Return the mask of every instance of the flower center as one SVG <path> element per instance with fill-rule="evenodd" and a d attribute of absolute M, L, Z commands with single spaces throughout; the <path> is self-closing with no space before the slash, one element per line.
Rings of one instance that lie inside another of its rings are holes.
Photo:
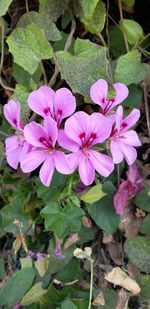
<path fill-rule="evenodd" d="M 94 132 L 92 132 L 88 138 L 86 138 L 85 133 L 86 132 L 81 132 L 83 133 L 80 133 L 79 137 L 81 141 L 81 148 L 84 149 L 85 149 L 91 146 L 93 142 L 97 137 L 97 134 Z"/>
<path fill-rule="evenodd" d="M 49 137 L 49 140 L 44 137 L 40 137 L 39 140 L 47 149 L 48 147 L 48 152 L 53 150 L 52 141 L 51 137 Z"/>
<path fill-rule="evenodd" d="M 104 116 L 106 114 L 107 114 L 109 110 L 110 110 L 112 106 L 115 101 L 115 98 L 110 99 L 112 100 L 106 100 L 104 103 L 106 104 L 102 112 Z M 102 102 L 103 104 L 103 101 Z"/>

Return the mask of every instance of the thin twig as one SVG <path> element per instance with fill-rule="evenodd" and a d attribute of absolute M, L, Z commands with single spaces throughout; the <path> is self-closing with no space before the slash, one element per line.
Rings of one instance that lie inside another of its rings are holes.
<path fill-rule="evenodd" d="M 107 15 L 106 22 L 106 27 L 107 43 L 107 54 L 109 62 L 109 69 L 111 81 L 113 82 L 113 76 L 111 66 L 111 59 L 109 51 L 110 51 L 110 41 L 108 27 L 109 29 L 109 21 L 108 17 L 109 9 L 109 0 L 107 0 L 107 12 L 106 17 Z"/>
<path fill-rule="evenodd" d="M 98 31 L 97 35 L 99 38 L 103 46 L 107 48 L 107 45 L 101 33 L 99 32 Z"/>
<path fill-rule="evenodd" d="M 120 19 L 122 23 L 123 20 L 122 6 L 122 4 L 121 0 L 118 0 L 118 4 L 120 15 Z M 124 32 L 122 32 L 124 37 L 125 44 L 127 52 L 129 52 L 129 48 L 127 40 L 125 35 Z"/>
<path fill-rule="evenodd" d="M 150 122 L 149 111 L 148 102 L 147 95 L 147 91 L 146 86 L 144 80 L 142 83 L 144 97 L 144 101 L 146 116 L 147 125 L 149 138 L 150 140 Z"/>
<path fill-rule="evenodd" d="M 8 137 L 9 135 L 4 132 L 0 130 L 0 135 L 5 136 L 3 137 Z"/>
<path fill-rule="evenodd" d="M 40 63 L 41 69 L 43 76 L 45 85 L 46 84 L 47 86 L 48 83 L 46 74 L 44 66 L 41 60 Z"/>
<path fill-rule="evenodd" d="M 5 26 L 2 16 L 0 19 L 1 36 L 1 54 L 0 69 L 0 83 L 3 88 L 7 90 L 15 92 L 13 91 L 16 90 L 4 84 L 3 80 L 1 75 L 2 73 L 4 58 L 4 42 L 5 30 Z"/>
<path fill-rule="evenodd" d="M 74 17 L 72 17 L 71 31 L 70 32 L 65 44 L 64 51 L 67 52 L 67 51 L 70 47 L 72 42 L 74 33 L 76 28 L 76 23 Z M 54 56 L 55 60 L 54 58 L 55 62 L 55 69 L 53 74 L 48 84 L 48 85 L 52 87 L 55 83 L 57 77 L 59 73 L 59 68 L 58 68 L 56 56 L 55 58 Z"/>
<path fill-rule="evenodd" d="M 26 11 L 29 12 L 28 0 L 25 0 Z"/>

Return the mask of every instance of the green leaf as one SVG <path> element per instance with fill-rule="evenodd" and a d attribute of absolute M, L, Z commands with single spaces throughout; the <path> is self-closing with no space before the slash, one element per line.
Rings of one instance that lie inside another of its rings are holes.
<path fill-rule="evenodd" d="M 29 24 L 33 23 L 40 28 L 44 30 L 45 35 L 48 41 L 57 41 L 61 39 L 61 34 L 59 30 L 57 28 L 54 22 L 49 18 L 48 14 L 45 14 L 43 15 L 39 13 L 34 11 L 30 11 L 30 12 L 23 14 L 20 19 L 17 25 L 17 27 L 25 27 Z"/>
<path fill-rule="evenodd" d="M 27 104 L 28 100 L 29 92 L 27 88 L 21 85 L 17 84 L 16 83 L 16 87 L 14 93 L 12 97 L 15 101 L 19 101 L 21 104 L 21 113 L 23 121 L 25 121 L 26 118 L 29 110 L 28 103 Z"/>
<path fill-rule="evenodd" d="M 5 206 L 1 209 L 0 214 L 2 218 L 2 221 L 1 226 L 5 231 L 10 232 L 14 234 L 17 234 L 19 231 L 18 227 L 12 222 L 16 219 L 23 223 L 23 226 L 22 231 L 24 232 L 29 226 L 28 220 L 24 213 L 25 200 L 24 202 L 22 198 L 21 198 L 16 195 L 17 196 L 14 196 L 12 200 L 9 204 Z"/>
<path fill-rule="evenodd" d="M 84 214 L 84 213 L 79 207 L 75 207 L 71 208 L 69 205 L 65 205 L 63 209 L 59 204 L 55 203 L 50 203 L 48 206 L 44 207 L 40 213 L 41 215 L 45 220 L 45 226 L 46 230 L 54 231 L 59 238 L 64 238 L 69 232 L 78 231 L 79 231 L 81 227 L 81 223 L 80 219 Z"/>
<path fill-rule="evenodd" d="M 72 55 L 68 52 L 60 51 L 56 52 L 56 56 L 58 61 L 58 65 L 61 73 L 61 77 L 66 80 L 74 92 L 77 92 L 85 96 L 89 96 L 89 91 L 91 86 L 97 79 L 101 78 L 109 80 L 109 63 L 106 54 L 107 50 L 106 48 L 93 43 L 88 40 L 82 40 L 77 38 L 74 47 L 75 55 Z"/>
<path fill-rule="evenodd" d="M 125 245 L 125 251 L 130 261 L 136 265 L 141 271 L 148 273 L 150 273 L 150 257 L 149 259 L 150 253 L 150 238 L 148 237 L 137 236 L 126 240 Z"/>
<path fill-rule="evenodd" d="M 59 199 L 59 195 L 62 191 L 64 187 L 64 184 L 65 180 L 66 180 L 64 175 L 60 174 L 57 172 L 55 172 L 51 183 L 50 187 L 47 187 L 43 185 L 39 179 L 36 181 L 37 191 L 37 196 L 43 200 L 46 204 L 52 201 L 58 201 Z"/>
<path fill-rule="evenodd" d="M 2 280 L 5 276 L 5 269 L 4 258 L 2 257 L 0 257 L 0 279 Z"/>
<path fill-rule="evenodd" d="M 133 50 L 122 56 L 118 59 L 116 68 L 115 73 L 115 81 L 117 82 L 121 82 L 127 85 L 133 84 L 133 83 L 137 84 L 143 80 L 144 80 L 146 76 L 150 71 L 150 65 L 145 63 L 143 64 L 141 64 L 141 56 L 138 50 Z"/>
<path fill-rule="evenodd" d="M 71 259 L 67 265 L 55 275 L 55 278 L 60 281 L 64 283 L 70 282 L 75 280 L 76 279 L 81 280 L 83 277 L 83 273 L 84 273 L 80 266 L 80 261 L 76 259 Z"/>
<path fill-rule="evenodd" d="M 35 271 L 33 268 L 29 267 L 18 271 L 10 277 L 6 283 L 0 291 L 0 305 L 3 306 L 5 305 L 7 309 L 11 309 L 18 303 L 19 303 L 22 298 L 26 292 L 30 287 L 35 277 Z"/>
<path fill-rule="evenodd" d="M 28 256 L 25 258 L 20 258 L 21 267 L 22 269 L 30 267 L 32 267 L 33 263 L 32 262 L 32 258 Z"/>
<path fill-rule="evenodd" d="M 150 235 L 150 214 L 146 216 L 143 220 L 141 225 L 140 232 L 147 235 Z"/>
<path fill-rule="evenodd" d="M 80 0 L 79 2 L 78 15 L 83 23 L 84 23 L 86 29 L 92 33 L 94 33 L 101 32 L 103 29 L 105 24 L 106 16 L 106 11 L 105 4 L 100 0 L 92 0 L 94 1 L 88 0 Z"/>
<path fill-rule="evenodd" d="M 145 189 L 139 192 L 136 196 L 135 201 L 134 199 L 136 206 L 137 206 L 142 209 L 148 212 L 150 212 L 150 189 L 148 188 Z"/>
<path fill-rule="evenodd" d="M 128 42 L 132 45 L 136 44 L 139 40 L 143 38 L 144 36 L 143 30 L 139 23 L 135 22 L 134 20 L 126 19 L 122 19 L 119 24 L 120 28 L 125 35 L 127 39 Z"/>
<path fill-rule="evenodd" d="M 20 66 L 14 62 L 13 65 L 13 75 L 18 84 L 26 88 L 27 88 L 28 91 L 32 90 L 36 90 L 34 89 L 33 88 L 33 84 L 36 85 L 39 83 L 42 74 L 41 69 L 39 64 L 39 66 L 35 73 L 32 75 L 31 75 Z"/>
<path fill-rule="evenodd" d="M 29 305 L 37 301 L 38 301 L 38 299 L 42 296 L 47 293 L 47 290 L 42 288 L 42 284 L 43 283 L 39 282 L 32 286 L 32 287 L 24 296 L 21 302 L 19 303 L 24 306 Z"/>
<path fill-rule="evenodd" d="M 105 196 L 97 202 L 87 206 L 88 211 L 92 218 L 98 226 L 109 234 L 112 234 L 116 232 L 119 222 L 119 217 L 115 212 L 115 210 L 113 204 L 113 196 L 115 188 L 114 187 L 112 183 L 108 181 L 109 182 L 105 182 L 103 186 L 103 191 L 107 193 L 107 195 Z"/>
<path fill-rule="evenodd" d="M 34 74 L 38 67 L 39 63 L 42 59 L 49 59 L 53 56 L 53 52 L 51 47 L 44 34 L 43 30 L 42 30 L 34 24 L 29 24 L 27 27 L 23 28 L 16 28 L 7 39 L 7 44 L 8 42 L 10 52 L 12 53 L 14 57 L 14 61 L 22 67 L 28 72 L 32 75 L 33 74 Z"/>
<path fill-rule="evenodd" d="M 133 85 L 135 84 L 128 86 L 129 94 L 128 96 L 123 103 L 123 105 L 124 105 L 131 108 L 139 108 L 141 104 L 142 100 L 142 94 L 143 96 L 142 90 L 140 86 L 141 85 Z"/>
<path fill-rule="evenodd" d="M 62 15 L 67 7 L 67 4 L 68 0 L 67 1 L 61 0 L 39 0 L 39 5 L 40 3 L 39 9 L 41 14 L 43 15 L 48 14 L 49 18 L 53 20 L 54 21 L 56 21 L 60 15 Z"/>
<path fill-rule="evenodd" d="M 5 15 L 8 9 L 10 4 L 11 4 L 13 0 L 1 0 L 0 3 L 0 16 L 1 16 Z"/>
<path fill-rule="evenodd" d="M 79 309 L 77 307 L 73 302 L 69 300 L 65 300 L 61 306 L 61 309 Z"/>
<path fill-rule="evenodd" d="M 35 261 L 34 265 L 35 263 L 35 268 L 36 268 L 40 276 L 43 277 L 45 274 L 48 268 L 48 266 L 49 262 L 48 257 L 43 257 L 45 258 L 42 258 L 36 261 Z"/>
<path fill-rule="evenodd" d="M 136 281 L 139 285 L 141 289 L 141 291 L 139 295 L 141 300 L 144 302 L 146 301 L 150 301 L 150 292 L 149 294 L 150 288 L 150 276 L 148 275 L 141 275 L 137 277 L 136 280 Z"/>
<path fill-rule="evenodd" d="M 114 25 L 112 26 L 110 26 L 108 30 L 109 32 L 110 47 L 110 51 L 111 51 L 114 57 L 119 57 L 121 55 L 126 53 L 126 49 L 123 35 L 119 28 L 120 27 L 118 27 Z"/>
<path fill-rule="evenodd" d="M 103 306 L 96 307 L 99 309 L 101 308 L 105 309 L 109 309 L 116 308 L 118 296 L 115 290 L 108 288 L 103 288 L 99 290 L 98 290 L 93 294 L 95 294 L 94 297 L 96 297 L 101 291 L 104 297 L 105 303 Z"/>
<path fill-rule="evenodd" d="M 122 2 L 126 5 L 130 7 L 133 7 L 135 3 L 135 0 L 122 0 Z"/>
<path fill-rule="evenodd" d="M 91 188 L 85 193 L 82 195 L 81 195 L 80 199 L 85 202 L 90 204 L 94 203 L 99 200 L 103 197 L 107 195 L 107 194 L 103 192 L 102 188 L 102 184 L 98 184 L 96 185 Z"/>

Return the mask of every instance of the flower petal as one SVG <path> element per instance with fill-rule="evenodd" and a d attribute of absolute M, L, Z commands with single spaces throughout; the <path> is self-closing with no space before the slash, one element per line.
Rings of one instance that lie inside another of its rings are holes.
<path fill-rule="evenodd" d="M 89 185 L 92 184 L 95 178 L 95 171 L 93 166 L 88 157 L 89 156 L 83 155 L 82 155 L 79 165 L 79 173 L 81 180 L 85 185 Z"/>
<path fill-rule="evenodd" d="M 58 130 L 56 121 L 49 117 L 45 117 L 44 120 L 44 127 L 48 135 L 49 142 L 50 141 L 52 142 L 52 146 L 54 146 L 57 140 L 58 136 Z"/>
<path fill-rule="evenodd" d="M 73 171 L 70 166 L 69 163 L 67 156 L 65 156 L 65 154 L 61 151 L 56 150 L 56 152 L 55 150 L 53 157 L 54 155 L 55 168 L 56 166 L 57 171 L 63 174 L 71 174 Z"/>
<path fill-rule="evenodd" d="M 83 154 L 81 150 L 76 151 L 78 152 L 72 153 L 67 155 L 67 160 L 68 158 L 69 165 L 71 168 L 71 169 L 75 170 L 79 164 L 81 160 L 82 156 L 82 154 Z"/>
<path fill-rule="evenodd" d="M 115 116 L 116 117 L 115 121 L 116 120 L 115 128 L 119 131 L 120 131 L 120 129 L 123 117 L 123 107 L 120 105 L 117 109 Z"/>
<path fill-rule="evenodd" d="M 110 145 L 110 150 L 113 158 L 113 162 L 116 164 L 120 163 L 121 162 L 122 162 L 124 157 L 122 151 L 121 151 L 119 146 L 120 144 L 120 142 L 119 141 L 111 140 Z"/>
<path fill-rule="evenodd" d="M 43 117 L 48 116 L 54 117 L 53 116 L 53 104 L 54 92 L 50 87 L 46 86 L 42 86 L 37 90 L 34 91 L 29 95 L 28 100 L 28 104 L 31 110 Z"/>
<path fill-rule="evenodd" d="M 123 143 L 131 146 L 141 146 L 141 143 L 137 134 L 134 130 L 131 130 L 120 134 L 119 140 Z"/>
<path fill-rule="evenodd" d="M 37 147 L 48 148 L 42 144 L 44 143 L 40 142 L 41 138 L 45 138 L 46 140 L 48 139 L 48 135 L 45 129 L 39 124 L 35 122 L 30 122 L 32 123 L 27 124 L 24 129 L 24 135 L 27 142 L 36 147 Z"/>
<path fill-rule="evenodd" d="M 80 134 L 85 134 L 85 139 L 89 139 L 88 138 L 91 132 L 91 123 L 90 116 L 84 112 L 80 111 L 82 112 L 77 112 L 72 116 L 68 119 L 66 120 L 65 127 L 65 134 L 76 143 L 81 146 L 82 144 L 81 137 L 80 139 Z"/>
<path fill-rule="evenodd" d="M 55 168 L 54 160 L 53 155 L 49 155 L 43 164 L 40 170 L 39 176 L 40 176 L 41 181 L 44 185 L 48 187 L 50 185 L 52 178 Z"/>
<path fill-rule="evenodd" d="M 90 96 L 93 102 L 97 103 L 99 105 L 103 108 L 105 107 L 105 102 L 107 98 L 108 89 L 108 85 L 106 81 L 102 79 L 101 79 L 97 81 L 91 86 L 90 92 Z"/>
<path fill-rule="evenodd" d="M 35 149 L 30 152 L 26 154 L 25 158 L 20 162 L 21 168 L 23 171 L 23 172 L 27 173 L 32 171 L 36 169 L 39 165 L 41 165 L 42 162 L 45 161 L 45 160 L 48 156 L 44 150 Z"/>
<path fill-rule="evenodd" d="M 15 169 L 17 169 L 17 168 L 19 164 L 19 158 L 22 151 L 22 147 L 23 148 L 21 143 L 19 143 L 19 137 L 17 135 L 13 135 L 13 136 L 6 138 L 5 142 L 6 150 L 7 161 L 10 166 Z"/>
<path fill-rule="evenodd" d="M 58 137 L 58 142 L 61 147 L 65 149 L 70 151 L 75 152 L 79 149 L 79 145 L 72 140 L 66 135 L 64 130 L 60 129 L 59 128 Z"/>
<path fill-rule="evenodd" d="M 114 196 L 114 206 L 116 210 L 116 213 L 120 215 L 123 215 L 125 208 L 127 204 L 128 200 L 130 196 L 129 191 L 129 186 L 130 184 L 128 180 L 124 181 L 123 181 L 119 187 L 119 188 L 115 195 Z"/>
<path fill-rule="evenodd" d="M 131 146 L 120 142 L 119 146 L 124 156 L 126 161 L 127 161 L 128 165 L 132 165 L 135 161 L 137 157 L 137 152 L 135 148 Z"/>
<path fill-rule="evenodd" d="M 123 132 L 127 130 L 133 126 L 138 120 L 140 117 L 140 110 L 135 108 L 134 108 L 130 114 L 123 120 L 123 124 L 124 123 L 126 124 L 125 128 L 121 130 Z"/>
<path fill-rule="evenodd" d="M 109 176 L 114 169 L 114 165 L 112 160 L 113 159 L 106 155 L 105 155 L 93 150 L 90 150 L 89 155 L 90 153 L 90 157 L 89 158 L 93 166 L 97 172 L 101 175 L 105 177 Z"/>
<path fill-rule="evenodd" d="M 97 143 L 102 143 L 110 136 L 112 125 L 112 123 L 110 119 L 106 117 L 99 113 L 94 113 L 90 116 L 91 120 L 91 132 L 96 134 L 96 138 L 94 139 L 92 144 L 90 145 L 93 145 Z"/>
<path fill-rule="evenodd" d="M 66 88 L 60 88 L 62 89 L 57 90 L 54 95 L 54 103 L 55 115 L 58 126 L 59 127 L 63 119 L 68 117 L 72 115 L 74 112 L 76 108 L 76 102 L 75 98 L 72 94 L 70 90 Z"/>
<path fill-rule="evenodd" d="M 23 130 L 23 126 L 21 122 L 20 113 L 20 103 L 18 102 L 13 101 L 15 100 L 11 100 L 6 104 L 4 106 L 4 113 L 5 117 L 7 120 L 14 128 L 22 131 Z"/>
<path fill-rule="evenodd" d="M 127 97 L 129 93 L 129 91 L 126 85 L 125 85 L 121 83 L 114 83 L 113 86 L 116 92 L 115 98 L 114 99 L 114 103 L 113 103 L 111 108 L 119 104 L 124 101 Z"/>

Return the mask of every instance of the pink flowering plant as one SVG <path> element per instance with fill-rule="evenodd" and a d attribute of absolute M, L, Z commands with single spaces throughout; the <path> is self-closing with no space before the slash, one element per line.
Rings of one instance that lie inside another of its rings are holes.
<path fill-rule="evenodd" d="M 125 306 L 131 309 L 135 300 L 134 308 L 148 308 L 149 304 L 148 292 L 150 267 L 148 254 L 150 230 L 149 155 L 149 80 L 146 76 L 150 72 L 149 57 L 149 31 L 142 25 L 142 11 L 145 1 L 123 0 L 114 1 L 94 0 L 53 0 L 49 1 L 39 0 L 9 1 L 0 0 L 0 105 L 0 233 L 0 308 L 7 309 L 95 309 L 101 307 L 121 308 L 122 304 L 121 292 L 125 297 Z M 123 283 L 107 279 L 116 275 L 117 270 L 132 283 L 126 287 Z"/>

